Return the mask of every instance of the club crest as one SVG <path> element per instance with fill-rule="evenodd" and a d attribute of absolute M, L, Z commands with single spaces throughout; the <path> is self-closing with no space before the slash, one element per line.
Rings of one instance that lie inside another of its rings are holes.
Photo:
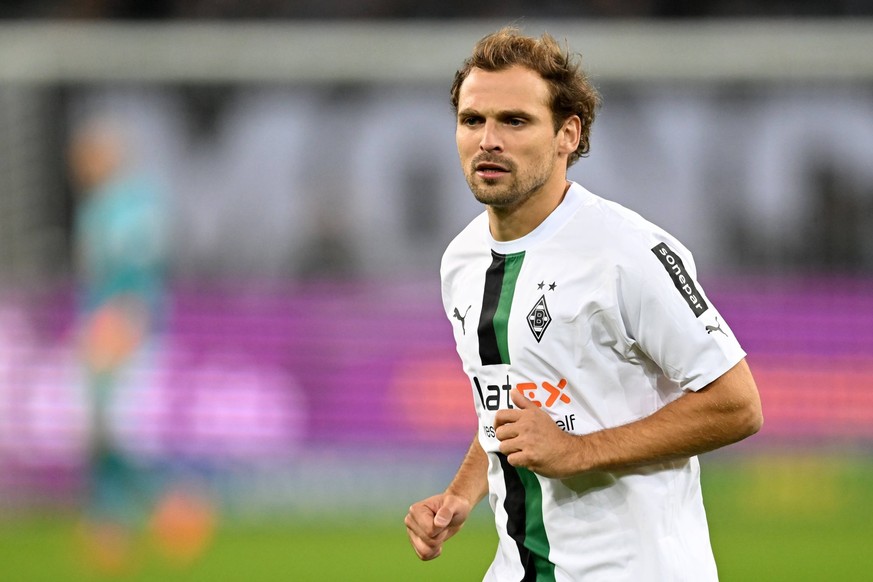
<path fill-rule="evenodd" d="M 545 297 L 543 294 L 528 314 L 527 319 L 530 328 L 538 343 L 540 342 L 551 321 L 551 317 L 546 302 Z"/>

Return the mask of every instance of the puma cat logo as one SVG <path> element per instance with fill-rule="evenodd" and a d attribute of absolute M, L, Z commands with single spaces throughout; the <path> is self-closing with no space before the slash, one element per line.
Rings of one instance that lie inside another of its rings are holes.
<path fill-rule="evenodd" d="M 718 320 L 718 317 L 716 317 L 715 320 L 718 326 L 706 325 L 707 334 L 711 334 L 715 332 L 719 332 L 728 337 L 725 331 L 721 328 L 721 324 Z"/>
<path fill-rule="evenodd" d="M 454 312 L 453 317 L 457 319 L 461 322 L 462 328 L 462 334 L 465 335 L 465 321 L 467 314 L 472 306 L 468 306 L 467 310 L 465 311 L 463 317 L 460 313 L 457 307 L 454 308 Z"/>

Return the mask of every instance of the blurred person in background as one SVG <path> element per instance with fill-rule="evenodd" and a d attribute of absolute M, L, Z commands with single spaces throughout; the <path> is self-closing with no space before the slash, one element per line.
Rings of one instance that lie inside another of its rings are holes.
<path fill-rule="evenodd" d="M 130 139 L 121 123 L 108 118 L 94 118 L 74 131 L 69 148 L 69 162 L 72 181 L 78 194 L 74 225 L 74 245 L 78 279 L 79 338 L 90 406 L 91 430 L 90 435 L 87 508 L 82 530 L 88 562 L 105 572 L 122 572 L 133 565 L 139 531 L 148 519 L 159 547 L 172 557 L 186 558 L 200 551 L 208 536 L 210 513 L 199 501 L 174 489 L 163 490 L 157 504 L 148 480 L 118 440 L 111 411 L 137 371 L 153 364 L 165 312 L 168 215 L 164 194 L 154 181 L 137 169 L 131 158 Z"/>
<path fill-rule="evenodd" d="M 451 94 L 457 116 L 456 139 L 462 167 L 475 198 L 487 208 L 447 247 L 441 267 L 443 301 L 465 372 L 469 376 L 480 426 L 457 473 L 445 491 L 412 505 L 405 519 L 409 539 L 422 561 L 439 557 L 445 542 L 461 528 L 473 508 L 487 495 L 495 518 L 500 545 L 484 580 L 586 580 L 591 578 L 634 581 L 717 580 L 702 497 L 697 456 L 757 433 L 762 422 L 759 394 L 737 339 L 699 285 L 692 255 L 678 240 L 640 216 L 567 180 L 567 168 L 589 151 L 589 136 L 600 97 L 573 56 L 548 35 L 532 39 L 509 27 L 482 39 L 456 75 Z"/>
<path fill-rule="evenodd" d="M 85 374 L 91 424 L 90 430 L 86 517 L 83 526 L 87 559 L 100 570 L 112 572 L 128 568 L 132 559 L 136 530 L 148 510 L 149 496 L 144 480 L 117 440 L 112 423 L 112 409 L 134 366 L 142 363 L 157 327 L 162 310 L 164 288 L 165 222 L 163 201 L 155 185 L 131 171 L 127 139 L 119 123 L 106 117 L 87 121 L 73 132 L 69 152 L 71 177 L 78 195 L 74 224 L 74 258 L 78 279 L 79 339 Z"/>

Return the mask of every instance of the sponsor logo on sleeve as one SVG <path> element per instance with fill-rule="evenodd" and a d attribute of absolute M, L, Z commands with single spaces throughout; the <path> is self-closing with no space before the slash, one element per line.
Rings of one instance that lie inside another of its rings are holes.
<path fill-rule="evenodd" d="M 695 282 L 688 272 L 680 257 L 673 252 L 666 244 L 660 243 L 651 249 L 656 256 L 666 269 L 676 288 L 689 306 L 697 318 L 708 310 L 708 305 L 697 288 Z"/>

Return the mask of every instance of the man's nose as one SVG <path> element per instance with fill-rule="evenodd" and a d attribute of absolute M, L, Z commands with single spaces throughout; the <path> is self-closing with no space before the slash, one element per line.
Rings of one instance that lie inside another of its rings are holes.
<path fill-rule="evenodd" d="M 480 149 L 484 151 L 503 151 L 503 144 L 497 124 L 490 121 L 486 121 L 483 126 L 480 144 Z"/>

